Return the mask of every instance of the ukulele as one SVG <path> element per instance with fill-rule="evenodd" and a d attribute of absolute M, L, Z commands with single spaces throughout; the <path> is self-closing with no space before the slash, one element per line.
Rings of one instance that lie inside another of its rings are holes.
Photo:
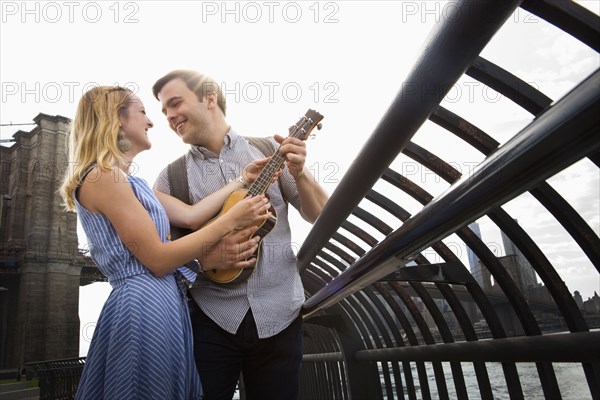
<path fill-rule="evenodd" d="M 206 226 L 221 215 L 225 213 L 240 201 L 249 196 L 257 196 L 266 193 L 275 176 L 285 162 L 285 156 L 281 155 L 278 148 L 261 171 L 254 182 L 250 185 L 248 189 L 240 189 L 233 192 L 229 195 L 218 215 L 203 226 Z M 256 261 L 252 266 L 238 269 L 224 270 L 211 269 L 208 267 L 204 274 L 208 279 L 220 284 L 237 284 L 246 281 L 253 273 L 260 256 L 262 245 L 262 239 L 274 228 L 277 221 L 277 216 L 273 207 L 270 208 L 271 214 L 249 238 L 259 234 L 261 239 L 256 251 L 248 259 L 256 257 Z M 324 117 L 316 111 L 309 109 L 303 117 L 294 125 L 290 127 L 288 136 L 302 140 L 306 140 L 309 135 L 314 128 L 321 129 L 321 121 Z"/>

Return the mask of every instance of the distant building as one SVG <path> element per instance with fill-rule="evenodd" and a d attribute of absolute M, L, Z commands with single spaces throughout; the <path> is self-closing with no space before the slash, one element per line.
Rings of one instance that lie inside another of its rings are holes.
<path fill-rule="evenodd" d="M 573 297 L 577 305 L 580 310 L 583 310 L 584 305 L 583 304 L 583 300 L 581 295 L 579 291 L 575 291 Z"/>
<path fill-rule="evenodd" d="M 594 296 L 583 302 L 584 312 L 587 314 L 600 314 L 600 296 L 596 293 L 598 292 L 594 292 Z"/>
<path fill-rule="evenodd" d="M 479 259 L 475 253 L 467 246 L 467 254 L 471 273 L 480 286 L 480 287 L 484 287 L 484 281 L 482 269 L 482 265 Z M 479 239 L 482 239 L 479 225 L 475 222 L 468 225 L 468 226 L 475 234 Z"/>
<path fill-rule="evenodd" d="M 528 288 L 538 286 L 535 270 L 533 268 L 531 264 L 523 254 L 504 232 L 501 232 L 506 256 L 514 256 L 515 258 L 513 263 L 514 269 L 509 272 L 519 287 L 524 291 Z"/>

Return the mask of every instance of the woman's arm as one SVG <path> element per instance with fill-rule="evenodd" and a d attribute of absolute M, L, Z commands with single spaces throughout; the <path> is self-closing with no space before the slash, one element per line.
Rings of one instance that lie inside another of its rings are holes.
<path fill-rule="evenodd" d="M 172 225 L 192 230 L 196 230 L 218 214 L 221 210 L 227 198 L 233 191 L 246 188 L 251 183 L 255 180 L 259 173 L 269 160 L 269 158 L 265 158 L 256 160 L 246 166 L 238 179 L 232 181 L 225 186 L 193 205 L 188 205 L 176 198 L 164 193 L 155 190 L 156 194 L 163 206 Z"/>
<path fill-rule="evenodd" d="M 189 205 L 170 195 L 155 190 L 154 192 L 165 209 L 169 220 L 172 225 L 192 230 L 196 230 L 220 212 L 227 197 L 234 191 L 245 188 L 244 184 L 238 181 L 232 181 L 232 182 L 193 205 Z"/>
<path fill-rule="evenodd" d="M 175 241 L 163 243 L 160 238 L 155 224 L 146 210 L 138 200 L 122 172 L 116 169 L 109 171 L 93 171 L 94 179 L 85 179 L 80 188 L 79 195 L 80 203 L 90 211 L 105 215 L 114 227 L 123 243 L 141 263 L 157 275 L 163 275 L 201 254 L 210 246 L 216 243 L 229 232 L 238 228 L 239 213 L 252 214 L 259 220 L 265 218 L 265 199 L 261 196 L 241 201 L 227 213 L 206 227 Z M 238 262 L 232 267 L 241 268 L 251 265 L 252 261 L 242 261 L 252 255 L 257 245 L 255 240 L 247 240 L 239 245 Z M 248 237 L 257 228 L 248 228 Z"/>

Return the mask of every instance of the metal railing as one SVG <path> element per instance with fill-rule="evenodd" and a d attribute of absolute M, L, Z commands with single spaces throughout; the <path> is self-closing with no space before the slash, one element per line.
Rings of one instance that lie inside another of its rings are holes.
<path fill-rule="evenodd" d="M 300 268 L 308 297 L 303 309 L 306 325 L 302 399 L 469 398 L 475 381 L 479 398 L 493 399 L 499 373 L 510 399 L 522 399 L 527 396 L 519 369 L 531 362 L 539 379 L 539 390 L 547 399 L 562 398 L 556 373 L 557 363 L 579 363 L 592 399 L 600 399 L 600 353 L 593 350 L 599 342 L 598 332 L 588 331 L 599 321 L 583 313 L 547 256 L 518 223 L 502 208 L 506 203 L 528 191 L 563 227 L 600 273 L 600 238 L 574 208 L 545 181 L 568 166 L 586 158 L 600 168 L 600 122 L 596 112 L 600 107 L 600 71 L 584 76 L 572 91 L 556 102 L 516 76 L 478 55 L 519 5 L 599 52 L 600 18 L 574 2 L 549 0 L 513 1 L 462 1 L 453 2 L 453 12 L 440 23 L 387 113 L 366 142 L 313 227 L 298 254 Z M 438 104 L 463 74 L 479 80 L 536 117 L 531 123 L 502 145 L 481 129 Z M 495 255 L 468 224 L 486 215 L 514 244 L 542 281 L 545 301 L 539 302 L 509 272 L 506 261 Z M 487 157 L 468 177 L 461 177 L 460 172 L 434 154 L 410 141 L 428 119 Z M 389 167 L 401 153 L 420 163 L 452 186 L 436 198 Z M 482 287 L 442 240 L 455 233 L 476 256 L 495 287 Z M 378 192 L 375 185 L 383 181 L 418 201 L 424 207 L 412 216 L 389 196 Z M 402 222 L 395 230 L 361 205 L 364 201 Z M 433 266 L 422 251 L 432 249 L 446 262 Z M 380 242 L 352 221 L 351 217 L 385 236 Z M 471 318 L 476 312 L 483 317 L 477 325 Z M 548 326 L 567 332 L 551 335 Z M 469 384 L 464 380 L 470 370 L 473 376 Z M 438 300 L 443 300 L 447 310 L 439 309 Z M 345 377 L 341 379 L 323 379 L 327 376 Z"/>
<path fill-rule="evenodd" d="M 81 376 L 85 362 L 85 356 L 79 358 L 52 360 L 48 361 L 32 362 L 26 364 L 27 368 L 32 369 L 39 382 L 40 394 L 40 400 L 70 400 L 74 399 Z"/>

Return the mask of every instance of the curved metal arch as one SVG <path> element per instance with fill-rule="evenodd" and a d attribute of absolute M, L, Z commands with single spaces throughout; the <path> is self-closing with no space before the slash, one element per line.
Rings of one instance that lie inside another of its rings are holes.
<path fill-rule="evenodd" d="M 371 190 L 371 195 L 374 197 L 378 196 L 378 195 L 375 191 Z M 421 192 L 423 198 L 421 200 L 425 200 L 424 198 L 430 197 L 427 195 L 423 193 L 425 192 Z M 399 207 L 393 203 L 388 202 L 388 206 L 389 205 L 394 204 L 393 208 L 394 207 L 397 210 Z M 446 256 L 447 257 L 449 256 L 447 255 L 453 256 L 452 252 L 447 251 Z M 400 179 L 391 179 L 392 183 Z M 504 337 L 504 333 L 499 335 L 494 335 L 497 336 Z M 404 214 L 404 218 L 408 217 L 408 213 Z M 388 207 L 388 211 L 395 212 L 389 209 L 393 207 Z M 415 146 L 411 146 L 416 149 L 419 146 L 413 145 Z M 479 296 L 480 298 L 485 299 L 485 296 Z M 385 199 L 384 197 L 380 196 L 378 197 L 381 199 Z M 492 308 L 488 306 L 488 310 L 492 310 Z M 442 165 L 441 163 L 437 162 L 437 165 Z M 497 321 L 497 317 L 493 319 Z M 494 325 L 499 325 L 499 323 L 498 323 Z M 496 330 L 494 330 L 494 333 L 496 333 Z M 439 248 L 437 251 L 440 252 Z M 465 329 L 465 327 L 462 328 Z M 384 200 L 385 201 L 388 199 Z"/>
<path fill-rule="evenodd" d="M 338 231 L 332 237 L 332 239 L 341 244 L 359 257 L 365 254 L 366 250 L 361 247 L 356 243 Z"/>
<path fill-rule="evenodd" d="M 302 371 L 301 397 L 315 398 L 344 399 L 348 399 L 348 392 L 345 384 L 346 380 L 346 373 L 344 368 L 342 359 L 336 360 L 335 355 L 325 360 L 320 355 L 325 354 L 330 355 L 341 354 L 334 328 L 310 324 L 305 324 L 304 351 L 304 365 Z M 319 385 L 319 380 L 326 376 L 332 384 L 328 385 Z"/>
<path fill-rule="evenodd" d="M 330 281 L 338 275 L 338 272 L 333 268 L 331 266 L 329 262 L 327 262 L 328 258 L 324 257 L 329 257 L 329 261 L 335 262 L 336 260 L 332 257 L 328 256 L 323 252 L 320 252 L 318 257 L 314 259 L 312 263 L 312 267 L 319 267 L 317 268 L 311 268 L 307 270 L 312 272 L 319 271 L 319 269 L 323 271 L 322 277 L 324 282 L 326 283 Z"/>
<path fill-rule="evenodd" d="M 389 284 L 379 283 L 375 283 L 374 286 L 391 309 L 395 318 L 397 318 L 399 323 L 406 335 L 406 340 L 408 341 L 408 345 L 415 346 L 420 345 L 412 326 L 392 294 Z M 407 391 L 410 399 L 416 399 L 416 395 L 410 362 L 402 361 Z M 424 362 L 415 362 L 421 386 L 426 386 L 428 392 L 428 382 L 426 378 L 426 374 Z M 404 347 L 404 339 L 400 338 L 399 343 Z"/>
<path fill-rule="evenodd" d="M 448 285 L 436 283 L 436 285 L 441 292 L 456 316 L 464 335 L 466 341 L 474 341 L 478 340 L 475 330 L 466 312 L 452 289 Z M 481 399 L 493 399 L 493 395 L 487 369 L 484 363 L 478 362 L 473 362 L 473 366 L 480 391 Z"/>
<path fill-rule="evenodd" d="M 591 228 L 567 201 L 563 198 L 548 184 L 544 182 L 533 188 L 530 192 L 557 220 L 567 231 L 588 257 L 600 273 L 600 239 Z M 440 106 L 433 113 L 430 120 L 451 132 L 471 145 L 486 156 L 492 153 L 499 145 L 493 138 L 472 124 Z M 459 178 L 443 166 L 445 162 L 411 142 L 405 149 L 405 154 L 414 159 L 420 159 L 422 163 L 448 182 L 453 183 Z M 533 97 L 525 99 L 532 103 L 537 103 L 539 111 L 543 109 L 552 101 L 530 86 L 528 92 Z M 492 85 L 496 81 L 501 81 L 505 87 L 507 81 L 513 80 L 511 74 L 503 70 L 502 74 L 498 69 L 494 82 L 483 78 L 483 73 L 479 76 L 486 85 Z M 478 64 L 492 64 L 480 58 Z M 500 86 L 492 86 L 497 91 L 501 91 Z M 588 156 L 592 160 L 598 153 Z M 522 100 L 524 96 L 519 96 L 517 100 Z M 549 99 L 542 103 L 541 98 Z M 520 85 L 524 87 L 524 82 Z"/>
<path fill-rule="evenodd" d="M 353 257 L 352 257 L 346 252 L 338 246 L 331 242 L 329 242 L 323 247 L 326 249 L 330 251 L 334 254 L 340 257 L 340 259 L 351 265 L 351 264 L 355 262 L 357 260 Z M 341 270 L 342 272 L 347 268 L 343 268 L 345 269 Z"/>
<path fill-rule="evenodd" d="M 348 325 L 352 324 L 355 328 L 355 335 L 352 341 L 362 343 L 363 349 L 366 343 L 372 349 L 374 346 L 373 340 L 368 333 L 373 331 L 369 320 L 361 318 L 361 307 L 356 307 L 356 301 L 352 298 L 355 296 L 349 296 L 347 300 L 338 304 L 341 310 L 343 310 L 343 315 L 347 320 L 346 324 Z M 379 385 L 375 387 L 375 389 L 381 398 L 382 390 L 379 380 L 378 369 L 374 363 L 369 369 L 377 371 L 377 381 Z M 354 348 L 350 350 L 349 346 L 343 346 L 343 352 L 347 352 L 351 350 L 348 354 L 348 356 L 353 358 Z M 362 316 L 366 316 L 363 312 Z"/>
<path fill-rule="evenodd" d="M 353 223 L 346 220 L 342 226 L 343 230 L 344 229 L 359 239 L 371 248 L 378 243 L 377 239 Z M 357 211 L 356 210 L 353 213 L 355 216 Z M 360 256 L 361 254 L 357 254 Z M 365 213 L 363 209 L 364 214 Z"/>
<path fill-rule="evenodd" d="M 395 346 L 404 346 L 404 341 L 398 329 L 396 329 L 396 325 L 386 306 L 376 293 L 378 289 L 368 287 L 363 290 L 362 293 L 367 296 L 370 302 L 377 308 L 384 319 L 386 334 L 392 338 Z M 398 363 L 391 362 L 391 374 L 394 378 L 394 382 L 396 383 L 396 393 L 399 398 L 404 398 L 404 384 Z M 407 375 L 406 384 L 407 393 L 414 392 L 414 383 L 412 380 L 412 375 L 411 373 Z M 389 372 L 386 363 L 382 363 L 382 368 L 385 374 Z M 404 370 L 406 374 L 406 368 Z M 400 385 L 397 384 L 399 381 Z"/>
<path fill-rule="evenodd" d="M 490 150 L 498 147 L 497 143 L 483 132 L 477 129 L 473 129 L 472 125 L 456 116 L 449 114 L 443 108 L 439 107 L 434 109 L 430 116 L 431 120 L 439 124 L 444 123 L 449 131 L 455 130 L 459 132 L 467 143 L 476 145 L 475 147 L 483 153 L 487 155 L 491 154 Z M 549 110 L 549 114 L 557 114 L 548 103 L 548 99 L 541 96 L 535 90 L 531 91 L 527 86 L 519 87 L 514 86 L 519 82 L 518 78 L 512 77 L 515 78 L 512 84 L 507 85 L 509 89 L 504 90 L 505 96 L 510 98 L 511 96 L 521 103 L 527 103 L 526 108 L 536 113 Z M 345 236 L 337 232 L 330 237 L 337 241 L 351 252 L 356 252 L 359 258 L 356 262 L 350 261 L 351 267 L 343 269 L 350 273 L 343 276 L 339 276 L 331 281 L 332 285 L 330 289 L 335 290 L 343 282 L 348 283 L 346 279 L 338 279 L 350 276 L 355 275 L 356 269 L 354 264 L 358 264 L 362 267 L 367 265 L 368 261 L 372 261 L 377 267 L 377 257 L 372 256 L 374 249 L 368 250 L 361 254 L 361 248 L 355 248 L 346 245 L 351 243 L 352 239 Z M 546 183 L 542 181 L 538 187 L 542 187 L 541 194 L 537 197 L 544 198 L 540 203 L 546 203 L 545 207 L 551 211 L 547 204 L 551 205 L 555 210 L 553 214 L 560 223 L 568 226 L 570 225 L 572 229 L 576 227 L 579 217 L 575 211 L 571 209 L 564 216 L 559 213 L 560 206 L 566 203 L 557 193 L 553 192 L 549 186 L 545 188 Z M 473 331 L 473 326 L 468 321 L 468 317 L 463 316 L 463 311 L 453 288 L 445 283 L 436 282 L 435 285 L 440 291 L 446 300 L 451 305 L 465 335 L 476 340 L 476 336 Z M 368 297 L 372 290 L 370 286 L 365 287 L 363 283 L 352 283 L 354 290 L 364 287 L 362 291 L 356 292 L 352 295 L 346 298 L 342 298 L 337 305 L 344 307 L 349 307 L 349 303 L 355 303 L 356 309 L 348 311 L 354 313 L 360 313 L 364 306 L 365 310 L 374 309 L 378 309 L 383 310 L 372 297 L 368 302 L 363 296 Z M 486 319 L 491 330 L 498 334 L 503 335 L 502 325 L 498 321 L 494 321 L 495 314 L 491 307 L 487 310 L 492 312 L 487 317 L 485 316 L 486 304 L 485 294 L 477 294 L 477 289 L 481 290 L 476 284 L 468 283 L 465 286 L 481 310 L 483 304 L 483 309 L 482 313 Z M 472 239 L 477 236 L 469 229 L 463 227 L 454 231 L 469 247 L 473 249 L 473 242 L 476 249 L 479 245 L 479 253 L 482 254 L 489 251 L 489 263 L 491 263 L 492 267 L 496 266 L 498 271 L 496 275 L 500 274 L 504 271 L 504 267 L 498 263 L 496 258 L 483 243 L 477 244 L 478 239 Z M 476 57 L 471 65 L 468 69 L 472 74 L 480 74 L 482 80 L 492 77 L 497 80 L 494 85 L 501 85 L 507 82 L 501 79 L 496 79 L 498 76 L 503 77 L 502 74 L 498 74 L 498 69 L 494 66 L 482 59 Z M 538 363 L 538 369 L 544 390 L 547 396 L 554 396 L 558 391 L 551 365 L 542 363 Z M 505 375 L 509 389 L 512 398 L 523 398 L 521 390 L 518 375 L 514 363 L 504 363 Z M 396 206 L 390 201 L 371 189 L 368 189 L 364 197 L 376 204 L 386 211 L 395 210 L 397 214 L 401 214 L 404 210 Z M 530 311 L 528 304 L 524 301 L 517 300 L 518 305 L 517 310 L 522 312 L 521 318 L 522 322 L 528 330 L 528 334 L 535 334 L 536 329 L 540 330 L 534 318 L 527 315 Z M 509 234 L 509 237 L 515 237 L 515 233 L 520 234 L 518 226 L 511 218 L 501 214 L 505 211 L 500 209 L 497 213 L 504 219 L 502 225 L 493 219 L 493 212 L 489 213 L 492 219 L 504 232 Z M 583 249 L 587 246 L 587 251 L 584 250 L 590 259 L 596 256 L 594 252 L 596 242 L 594 238 L 590 239 L 585 237 L 585 234 L 579 233 L 579 240 L 574 234 L 570 232 L 572 236 Z M 433 156 L 429 162 L 438 158 L 425 150 L 417 147 L 413 147 L 410 142 L 405 145 L 404 153 L 408 155 L 412 154 L 417 158 L 424 159 Z M 352 223 L 343 228 L 348 230 L 356 237 L 362 240 L 370 246 L 373 247 L 375 242 L 374 238 L 369 236 L 364 236 L 364 231 Z M 561 298 L 564 293 L 560 293 L 562 289 L 560 285 L 556 285 L 557 296 L 553 295 L 563 302 L 562 312 L 572 316 L 576 320 L 572 321 L 577 325 L 577 313 L 573 313 L 572 305 L 569 299 L 563 300 Z M 430 195 L 416 186 L 411 187 L 409 183 L 402 183 L 408 187 L 411 192 L 426 202 L 422 204 L 427 204 L 433 199 Z M 446 252 L 450 251 L 439 241 L 436 245 L 434 241 L 432 246 L 444 259 L 453 257 Z M 439 176 L 445 176 L 447 181 L 455 181 L 457 178 L 456 172 L 441 164 L 445 169 Z M 378 220 L 371 218 L 371 213 L 361 214 L 367 218 L 360 218 L 360 219 L 376 229 L 377 229 Z M 594 385 L 594 378 L 598 383 L 598 374 L 594 375 L 594 370 L 592 369 L 590 374 L 586 372 L 591 390 L 598 387 Z M 381 314 L 377 317 L 384 320 L 383 324 L 386 329 L 391 329 L 392 325 L 387 320 L 387 311 Z M 548 267 L 548 273 L 547 280 L 552 281 L 552 275 L 555 271 L 550 263 L 543 265 L 539 268 L 544 268 Z M 302 257 L 311 253 L 301 250 L 299 254 L 301 270 L 307 267 Z M 387 290 L 382 290 L 384 283 L 376 283 L 374 287 L 384 297 L 384 293 L 389 294 Z M 588 157 L 597 165 L 600 157 L 596 151 L 595 153 L 589 153 Z M 414 256 L 418 263 L 424 264 L 428 262 L 422 255 L 418 254 Z M 319 241 L 310 240 L 310 245 L 318 244 L 311 251 L 321 252 Z M 391 124 L 392 117 L 388 121 L 385 117 L 381 124 Z M 421 292 L 421 297 L 430 298 L 428 292 Z M 394 238 L 402 238 L 395 232 L 389 235 Z M 384 240 L 379 247 L 388 245 L 389 241 Z M 356 216 L 364 211 L 358 208 L 358 212 L 352 212 Z M 558 7 L 564 10 L 571 10 L 570 5 L 565 7 Z M 413 283 L 412 285 L 418 288 L 424 288 L 422 285 Z M 403 141 L 407 136 L 398 137 L 399 143 Z M 345 253 L 347 260 L 351 260 L 353 257 Z M 504 286 L 511 286 L 510 280 L 507 280 Z M 534 195 L 535 191 L 539 188 L 529 188 Z M 548 1 L 542 1 L 543 6 L 548 6 Z M 388 316 L 398 315 L 397 310 Z M 457 122 L 448 124 L 449 119 Z M 337 215 L 343 214 L 346 211 L 342 210 Z M 542 278 L 547 287 L 550 285 Z M 524 234 L 524 238 L 529 239 L 528 235 Z M 506 95 L 507 91 L 512 92 L 510 95 Z M 390 285 L 401 287 L 395 283 Z M 482 389 L 482 385 L 480 381 L 480 392 Z M 316 225 L 311 234 L 317 229 Z M 485 264 L 484 257 L 480 257 Z M 447 126 L 451 126 L 453 129 L 448 129 Z M 499 281 L 495 275 L 496 282 L 500 282 Z M 409 131 L 408 138 L 412 135 Z M 414 222 L 410 227 L 415 227 Z M 324 247 L 329 246 L 325 242 Z M 486 392 L 484 387 L 482 394 Z M 401 220 L 406 222 L 406 218 Z M 364 241 L 364 237 L 369 240 Z M 551 286 L 555 282 L 550 282 Z M 518 289 L 516 293 L 521 293 Z M 438 381 L 443 378 L 438 377 Z M 355 201 L 351 199 L 350 203 Z M 310 265 L 308 269 L 313 268 Z M 352 210 L 356 210 L 355 206 Z M 350 211 L 346 216 L 350 215 Z M 422 107 L 427 109 L 427 106 Z M 412 130 L 409 127 L 408 131 Z M 410 216 L 406 215 L 407 219 Z M 339 241 L 340 237 L 343 240 Z M 532 3 L 528 1 L 525 3 Z M 467 4 L 465 2 L 460 4 Z M 336 226 L 340 227 L 341 224 Z M 333 253 L 337 256 L 336 252 Z"/>
<path fill-rule="evenodd" d="M 530 262 L 550 292 L 553 299 L 557 304 L 572 331 L 587 330 L 583 317 L 563 282 L 547 259 L 531 238 L 511 219 L 507 218 L 505 213 L 499 211 L 490 214 L 492 220 L 503 225 L 503 230 Z M 467 73 L 506 96 L 522 107 L 537 115 L 550 105 L 551 99 L 529 85 L 508 72 L 482 58 L 478 57 Z M 599 271 L 598 260 L 600 241 L 596 235 L 590 234 L 591 228 L 572 208 L 567 202 L 546 183 L 542 183 L 531 191 L 538 195 L 535 196 L 546 209 L 551 208 L 552 213 L 561 225 L 569 230 L 571 234 L 575 233 L 575 240 L 589 257 Z M 487 137 L 487 143 L 493 143 L 483 131 L 477 129 L 478 137 Z M 484 148 L 484 154 L 490 154 L 497 146 Z M 561 214 L 559 206 L 565 207 L 565 212 Z M 461 131 L 456 125 L 451 132 Z M 431 169 L 436 166 L 430 165 Z"/>
<path fill-rule="evenodd" d="M 484 253 L 482 246 L 477 246 L 481 254 L 476 253 L 501 287 L 519 318 L 527 334 L 541 334 L 536 321 L 524 297 L 511 277 L 493 254 L 489 251 Z M 405 192 L 418 201 L 425 205 L 434 197 L 407 178 L 388 168 L 382 177 L 383 178 Z M 430 164 L 435 173 L 438 169 L 435 165 Z M 446 164 L 446 169 L 453 168 Z M 414 147 L 418 146 L 413 144 Z"/>
<path fill-rule="evenodd" d="M 551 104 L 552 100 L 539 91 L 500 67 L 478 56 L 473 65 L 466 71 L 469 75 L 514 101 L 518 105 L 535 115 L 539 114 Z M 547 183 L 543 183 L 531 190 L 531 194 L 548 210 L 569 233 L 590 259 L 590 260 L 600 273 L 600 239 L 578 213 Z M 487 156 L 498 147 L 499 143 L 495 142 L 491 137 L 475 127 L 468 127 L 471 129 L 460 129 L 468 126 L 468 121 L 457 121 L 457 117 L 445 109 L 443 118 L 430 118 L 435 122 L 458 135 L 467 134 L 469 138 L 474 139 L 482 138 L 486 140 L 479 141 L 473 146 Z M 471 135 L 467 133 L 476 131 L 479 135 Z M 584 14 L 589 18 L 588 11 Z M 599 41 L 600 34 L 596 31 Z M 572 7 L 566 4 L 565 8 Z M 577 4 L 574 8 L 581 7 Z M 595 155 L 590 155 L 591 160 Z"/>
<path fill-rule="evenodd" d="M 435 344 L 435 339 L 430 329 L 425 320 L 422 316 L 413 300 L 406 290 L 396 282 L 393 282 L 390 287 L 402 302 L 415 322 L 426 345 L 427 344 Z M 437 362 L 432 362 L 431 364 L 435 375 L 438 392 L 447 394 L 447 389 L 444 372 L 441 363 Z M 420 383 L 427 379 L 427 374 L 423 367 L 419 372 Z"/>
<path fill-rule="evenodd" d="M 394 347 L 389 332 L 381 318 L 384 314 L 385 310 L 379 310 L 376 306 L 370 299 L 366 297 L 364 292 L 360 291 L 350 298 L 348 303 L 357 314 L 368 331 L 368 335 L 371 339 L 371 343 L 375 345 L 374 348 L 381 348 Z M 381 366 L 381 371 L 385 384 L 385 390 L 388 398 L 393 398 L 394 394 L 392 389 L 393 387 L 390 375 L 388 369 Z"/>
<path fill-rule="evenodd" d="M 425 53 L 406 80 L 410 85 L 404 86 L 365 147 L 377 153 L 377 157 L 368 160 L 359 158 L 350 167 L 346 176 L 361 175 L 361 182 L 351 182 L 343 178 L 308 235 L 304 243 L 310 243 L 310 247 L 302 246 L 298 253 L 298 264 L 300 271 L 304 270 L 318 249 L 322 247 L 360 201 L 364 195 L 379 178 L 382 171 L 390 164 L 443 98 L 493 36 L 519 5 L 520 1 L 508 0 L 500 3 L 472 2 L 462 1 L 447 18 L 451 23 L 441 24 L 431 37 L 431 43 L 444 43 Z M 404 127 L 401 134 L 395 133 L 395 127 Z M 486 24 L 479 23 L 484 14 L 488 20 Z M 342 198 L 336 199 L 339 192 L 349 193 Z M 448 61 L 442 64 L 437 61 L 441 58 Z M 457 40 L 446 41 L 447 36 Z M 387 136 L 394 137 L 392 141 L 388 140 Z M 464 26 L 473 27 L 469 31 Z M 427 66 L 419 69 L 420 65 Z"/>
<path fill-rule="evenodd" d="M 370 348 L 377 348 L 381 348 L 383 344 L 377 336 L 372 336 L 367 333 L 375 331 L 374 327 L 376 325 L 387 348 L 394 345 L 390 335 L 390 331 L 385 324 L 381 321 L 380 316 L 384 319 L 389 318 L 385 307 L 378 307 L 376 302 L 370 301 L 366 301 L 363 293 L 359 292 L 339 303 L 342 309 L 346 312 L 347 316 L 355 325 L 361 333 L 362 340 L 369 344 L 369 338 L 372 343 Z M 387 369 L 382 368 L 384 379 L 386 383 L 386 389 L 388 396 L 393 396 L 391 391 L 394 386 Z M 328 279 L 324 274 L 309 268 L 309 272 L 319 275 L 322 281 Z M 401 378 L 398 370 L 394 371 L 394 383 L 399 383 Z M 399 390 L 398 385 L 395 390 Z M 307 322 L 312 321 L 309 318 Z"/>
<path fill-rule="evenodd" d="M 543 254 L 535 244 L 514 221 L 502 217 L 506 214 L 499 210 L 490 214 L 491 220 L 504 221 L 504 231 L 525 255 L 526 251 L 530 256 L 526 256 L 542 280 L 551 292 L 553 298 L 565 316 L 571 320 L 570 327 L 587 330 L 580 312 L 562 281 Z M 594 235 L 589 233 L 585 234 L 581 233 L 586 227 L 591 230 L 587 224 L 572 208 L 567 202 L 545 182 L 532 190 L 542 205 L 555 211 L 553 214 L 564 228 L 570 227 L 570 232 L 577 233 L 575 237 L 579 239 L 578 243 L 593 260 L 598 252 L 596 245 L 600 248 L 600 240 Z M 429 163 L 428 167 L 433 169 L 440 165 L 441 159 L 434 163 Z M 561 214 L 556 208 L 560 205 L 564 207 L 565 212 Z M 484 132 L 478 130 L 479 137 L 487 136 Z M 485 152 L 490 153 L 495 149 L 487 148 Z M 503 73 L 502 76 L 509 77 L 509 73 Z M 428 162 L 426 158 L 421 162 Z M 534 251 L 538 258 L 534 258 Z M 451 131 L 456 132 L 457 127 Z M 499 90 L 500 86 L 494 89 Z M 488 139 L 488 143 L 492 142 Z M 544 195 L 548 195 L 548 199 Z"/>
<path fill-rule="evenodd" d="M 320 266 L 322 263 L 326 270 L 330 275 L 332 279 L 339 275 L 340 272 L 345 270 L 346 266 L 338 259 L 334 257 L 330 254 L 326 252 L 321 250 L 313 261 L 314 264 L 316 261 L 320 261 L 321 264 L 317 264 Z"/>
<path fill-rule="evenodd" d="M 439 244 L 433 245 L 434 249 L 447 261 L 453 261 L 459 263 L 461 262 L 458 259 L 443 243 L 437 243 Z M 470 329 L 472 331 L 473 327 L 467 317 L 461 319 L 461 324 L 462 328 L 466 331 Z M 444 292 L 448 295 L 452 292 L 447 285 L 437 284 L 441 287 L 449 288 Z M 462 306 L 458 303 L 454 303 L 456 308 L 460 307 L 462 311 Z M 377 195 L 377 192 L 371 190 L 371 194 L 375 196 Z M 408 216 L 408 212 L 404 217 L 407 218 Z M 453 301 L 447 298 L 446 301 Z M 464 268 L 464 266 L 460 265 Z M 463 312 L 464 315 L 464 309 Z"/>
<path fill-rule="evenodd" d="M 558 384 L 554 372 L 551 365 L 547 363 L 537 363 L 539 373 L 545 377 L 541 380 L 544 392 L 548 394 L 553 393 L 557 393 L 558 389 Z M 542 279 L 547 287 L 551 287 L 555 288 L 561 284 L 562 282 L 553 268 L 546 268 L 545 271 L 549 274 L 556 275 L 552 278 Z M 565 300 L 570 299 L 570 296 L 566 290 L 567 294 L 565 297 L 564 289 L 562 294 L 558 296 L 553 296 L 554 299 L 558 298 L 563 310 L 568 307 L 568 304 L 564 304 Z M 436 163 L 431 163 L 427 166 L 434 170 L 436 165 L 443 165 L 440 159 L 431 156 L 430 154 L 427 159 L 423 160 L 424 159 L 418 160 L 424 163 L 433 159 L 436 160 Z M 501 286 L 508 285 L 505 281 L 506 276 L 502 279 L 498 279 L 497 275 L 499 271 L 501 274 L 504 267 L 500 266 L 497 270 L 496 274 L 492 273 L 498 282 L 502 282 Z M 573 307 L 574 303 L 573 301 L 568 314 L 577 316 L 577 314 L 581 315 L 581 314 L 577 307 Z M 422 157 L 423 151 L 419 153 L 415 152 L 413 144 L 412 148 L 413 152 L 411 154 L 413 159 L 417 159 Z M 530 240 L 528 240 L 528 244 L 525 248 L 531 249 L 533 247 L 538 247 Z M 524 298 L 520 301 L 522 310 L 528 309 Z M 529 317 L 529 322 L 524 325 L 527 327 L 533 327 L 532 320 L 532 313 Z M 441 175 L 445 174 L 450 166 L 446 164 L 446 168 L 440 172 Z M 547 283 L 553 280 L 553 284 L 549 284 Z M 579 321 L 583 322 L 582 316 Z M 560 201 L 559 199 L 555 199 L 556 202 Z M 513 285 L 515 290 L 517 285 Z M 515 229 L 513 225 L 511 229 Z M 488 264 L 484 262 L 484 266 Z M 510 298 L 514 298 L 511 295 Z M 567 303 L 571 303 L 568 300 Z M 482 259 L 486 258 L 480 257 Z"/>
<path fill-rule="evenodd" d="M 340 340 L 339 333 L 342 328 L 341 319 L 332 318 L 336 314 L 322 315 L 314 317 L 304 323 L 304 357 L 302 372 L 301 398 L 327 398 L 345 400 L 350 398 L 351 385 L 346 366 L 342 353 L 344 340 Z M 323 385 L 323 375 L 333 378 L 328 385 Z"/>
<path fill-rule="evenodd" d="M 480 56 L 478 56 L 466 72 L 466 74 L 500 93 L 533 115 L 537 115 L 544 111 L 552 103 L 552 99 L 533 87 L 528 83 L 493 63 Z"/>
<path fill-rule="evenodd" d="M 600 28 L 598 24 L 598 17 L 590 11 L 572 1 L 534 0 L 526 0 L 521 4 L 521 8 L 525 9 L 561 29 L 596 51 L 600 53 Z"/>

